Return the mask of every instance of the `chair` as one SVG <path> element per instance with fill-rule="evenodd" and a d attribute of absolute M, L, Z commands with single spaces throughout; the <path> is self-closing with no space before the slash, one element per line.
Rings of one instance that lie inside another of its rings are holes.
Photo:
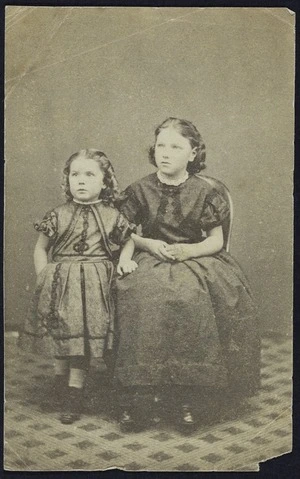
<path fill-rule="evenodd" d="M 224 241 L 224 245 L 226 252 L 229 252 L 233 221 L 233 204 L 231 196 L 229 191 L 227 187 L 220 181 L 214 178 L 200 174 L 195 174 L 200 178 L 209 183 L 212 187 L 218 191 L 228 204 L 229 208 L 229 216 L 223 221 L 222 225 Z"/>

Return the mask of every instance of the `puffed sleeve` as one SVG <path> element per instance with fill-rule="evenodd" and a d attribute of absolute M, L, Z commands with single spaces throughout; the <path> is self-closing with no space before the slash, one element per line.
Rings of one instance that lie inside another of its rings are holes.
<path fill-rule="evenodd" d="M 141 224 L 142 220 L 142 206 L 134 190 L 131 186 L 128 186 L 122 195 L 123 198 L 119 208 L 121 212 L 125 215 L 129 222 L 133 223 L 137 226 Z"/>
<path fill-rule="evenodd" d="M 54 238 L 57 233 L 57 226 L 58 222 L 57 219 L 57 215 L 55 211 L 50 211 L 45 214 L 45 215 L 42 221 L 34 223 L 34 229 L 38 231 L 43 233 L 49 238 Z"/>
<path fill-rule="evenodd" d="M 136 225 L 132 223 L 129 222 L 125 216 L 121 213 L 119 213 L 115 226 L 110 236 L 110 240 L 115 244 L 119 245 L 123 245 L 130 237 L 132 233 L 136 232 Z"/>
<path fill-rule="evenodd" d="M 223 197 L 216 190 L 212 190 L 212 191 L 208 193 L 205 199 L 203 208 L 201 216 L 201 227 L 203 231 L 207 231 L 221 225 L 225 219 L 229 216 L 229 207 L 227 203 Z"/>

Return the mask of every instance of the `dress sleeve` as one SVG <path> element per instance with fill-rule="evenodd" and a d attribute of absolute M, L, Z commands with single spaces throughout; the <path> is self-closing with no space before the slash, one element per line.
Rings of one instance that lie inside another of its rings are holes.
<path fill-rule="evenodd" d="M 58 222 L 57 219 L 57 215 L 55 211 L 50 211 L 45 214 L 45 215 L 42 221 L 34 223 L 34 229 L 38 231 L 43 233 L 49 238 L 53 238 L 57 233 L 57 226 Z"/>
<path fill-rule="evenodd" d="M 132 223 L 129 222 L 125 216 L 121 213 L 119 213 L 115 226 L 115 227 L 111 235 L 110 240 L 115 244 L 119 245 L 123 245 L 130 237 L 132 233 L 136 232 L 136 225 Z"/>
<path fill-rule="evenodd" d="M 202 212 L 201 219 L 201 227 L 203 231 L 207 231 L 221 225 L 225 219 L 229 216 L 229 207 L 222 195 L 215 190 L 213 190 L 207 194 Z"/>
<path fill-rule="evenodd" d="M 122 202 L 119 209 L 120 209 L 121 213 L 125 215 L 129 222 L 133 223 L 137 226 L 141 224 L 142 220 L 142 206 L 136 195 L 136 194 L 131 186 L 127 187 L 122 196 Z"/>

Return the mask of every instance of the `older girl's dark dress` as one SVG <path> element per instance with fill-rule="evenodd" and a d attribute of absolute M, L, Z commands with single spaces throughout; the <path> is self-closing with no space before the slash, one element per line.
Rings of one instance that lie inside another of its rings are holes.
<path fill-rule="evenodd" d="M 211 256 L 190 259 L 182 262 L 163 262 L 146 252 L 137 250 L 134 257 L 139 266 L 133 273 L 117 281 L 117 313 L 119 324 L 119 345 L 115 376 L 117 383 L 123 386 L 160 386 L 164 385 L 195 386 L 206 388 L 234 388 L 247 395 L 255 392 L 259 383 L 259 359 L 260 353 L 257 317 L 248 283 L 239 266 L 224 249 L 218 253 Z M 179 186 L 172 186 L 161 183 L 156 174 L 152 174 L 126 188 L 126 200 L 121 209 L 129 221 L 141 226 L 144 237 L 161 240 L 170 243 L 197 243 L 205 239 L 205 232 L 221 224 L 229 213 L 225 199 L 199 176 L 191 176 Z"/>

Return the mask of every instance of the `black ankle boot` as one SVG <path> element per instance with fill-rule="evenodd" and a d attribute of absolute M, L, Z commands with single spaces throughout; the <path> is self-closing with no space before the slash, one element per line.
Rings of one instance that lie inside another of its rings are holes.
<path fill-rule="evenodd" d="M 64 375 L 55 375 L 53 383 L 51 387 L 51 394 L 48 394 L 48 391 L 46 391 L 47 397 L 41 401 L 41 405 L 42 409 L 46 411 L 57 411 L 61 410 L 63 406 L 64 398 L 67 392 L 68 382 L 68 374 Z"/>
<path fill-rule="evenodd" d="M 157 395 L 155 395 L 153 399 L 152 410 L 151 418 L 151 422 L 153 425 L 157 425 L 160 424 L 162 417 L 162 402 L 161 398 Z"/>
<path fill-rule="evenodd" d="M 82 412 L 83 394 L 83 389 L 81 388 L 68 387 L 67 393 L 65 397 L 63 411 L 60 416 L 61 423 L 66 424 L 71 424 L 76 421 L 79 420 Z"/>
<path fill-rule="evenodd" d="M 196 422 L 191 406 L 187 404 L 184 404 L 181 406 L 179 420 L 179 426 L 182 433 L 188 434 L 194 431 L 197 425 Z"/>
<path fill-rule="evenodd" d="M 121 432 L 133 432 L 137 430 L 138 426 L 136 418 L 132 410 L 128 409 L 124 409 L 122 412 L 119 423 Z"/>

